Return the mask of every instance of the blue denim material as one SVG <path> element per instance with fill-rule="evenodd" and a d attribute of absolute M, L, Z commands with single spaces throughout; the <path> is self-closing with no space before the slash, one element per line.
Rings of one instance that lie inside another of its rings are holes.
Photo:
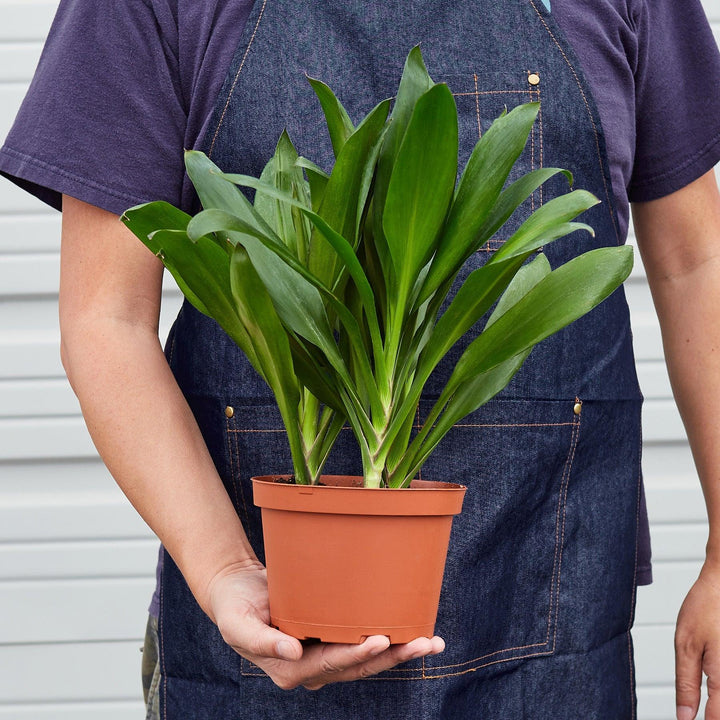
<path fill-rule="evenodd" d="M 196 604 L 173 561 L 165 556 L 160 595 L 161 712 L 167 719 L 268 718 L 446 719 L 623 720 L 635 717 L 631 627 L 633 620 L 640 479 L 640 393 L 635 375 L 628 312 L 622 289 L 596 310 L 535 350 L 525 367 L 499 397 L 454 428 L 423 469 L 423 478 L 462 482 L 468 486 L 464 509 L 454 524 L 436 630 L 448 642 L 445 654 L 412 662 L 371 679 L 311 691 L 279 691 L 259 669 L 235 654 Z M 298 4 L 282 0 L 256 0 L 220 98 L 205 146 L 215 161 L 227 171 L 259 174 L 285 126 L 300 152 L 329 168 L 332 155 L 317 103 L 304 78 L 305 73 L 329 82 L 356 121 L 381 99 L 394 93 L 408 48 L 419 42 L 432 77 L 447 82 L 455 94 L 461 118 L 461 163 L 465 162 L 478 136 L 504 108 L 540 99 L 542 111 L 522 160 L 522 170 L 545 166 L 569 167 L 578 186 L 593 191 L 603 202 L 583 217 L 596 229 L 596 237 L 576 233 L 546 249 L 553 267 L 587 249 L 619 243 L 603 135 L 595 105 L 575 57 L 545 6 L 538 0 L 334 1 Z M 171 334 L 167 354 L 257 554 L 263 558 L 259 512 L 252 504 L 250 475 L 289 472 L 291 465 L 286 438 L 270 392 L 219 328 L 185 303 Z M 342 432 L 326 471 L 360 474 L 360 460 L 349 431 Z M 550 197 L 568 188 L 559 178 L 528 201 L 512 227 Z M 421 420 L 462 348 L 435 375 L 420 409 Z M 470 261 L 468 271 L 503 241 L 500 236 Z M 539 75 L 540 84 L 530 84 L 530 72 Z M 229 420 L 224 411 L 228 404 L 236 410 Z"/>

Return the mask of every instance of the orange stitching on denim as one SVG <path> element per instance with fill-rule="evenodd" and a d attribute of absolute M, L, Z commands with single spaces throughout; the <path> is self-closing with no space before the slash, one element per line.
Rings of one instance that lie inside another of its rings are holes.
<path fill-rule="evenodd" d="M 476 113 L 478 129 L 478 135 L 480 139 L 482 136 L 482 130 L 480 114 L 479 101 L 478 82 L 478 78 L 476 72 L 473 75 L 474 80 Z"/>
<path fill-rule="evenodd" d="M 542 115 L 541 91 L 538 85 L 537 93 L 537 100 L 539 104 L 538 115 L 539 140 L 540 150 L 540 155 L 539 166 L 542 170 L 544 166 L 544 139 Z M 543 185 L 541 184 L 539 188 L 539 192 L 540 206 L 542 206 L 544 201 L 543 194 Z"/>
<path fill-rule="evenodd" d="M 640 511 L 642 482 L 641 475 L 641 453 L 638 459 L 638 474 L 637 489 L 636 512 L 636 525 L 635 556 L 633 580 L 632 603 L 627 632 L 629 669 L 630 678 L 631 704 L 632 709 L 631 716 L 631 720 L 635 720 L 636 716 L 636 704 L 634 698 L 633 688 L 634 680 L 634 668 L 632 652 L 632 641 L 631 632 L 636 602 L 637 582 L 637 573 L 639 546 L 639 529 Z"/>
<path fill-rule="evenodd" d="M 530 427 L 559 427 L 575 425 L 574 421 L 569 422 L 551 423 L 503 424 L 457 424 L 452 427 L 460 428 L 495 428 Z"/>
<path fill-rule="evenodd" d="M 227 432 L 231 434 L 246 433 L 244 434 L 263 433 L 286 433 L 286 429 L 228 429 Z M 352 429 L 345 425 L 340 431 L 346 431 Z"/>
<path fill-rule="evenodd" d="M 467 96 L 499 94 L 526 94 L 528 90 L 525 89 L 521 90 L 503 90 L 481 91 L 457 92 L 451 93 L 455 96 Z"/>
<path fill-rule="evenodd" d="M 560 586 L 562 566 L 563 552 L 567 506 L 567 495 L 571 473 L 580 432 L 581 416 L 578 414 L 577 419 L 571 440 L 571 453 L 569 457 L 569 464 L 566 463 L 566 472 L 564 475 L 564 490 L 561 490 L 563 510 L 562 533 L 560 543 L 559 563 L 558 567 L 554 624 L 553 645 L 553 653 L 556 645 L 560 598 Z M 581 401 L 576 397 L 576 403 Z"/>
<path fill-rule="evenodd" d="M 249 42 L 244 54 L 230 90 L 213 138 L 208 154 L 209 157 L 212 157 L 215 144 L 229 107 L 231 99 L 239 79 L 240 74 L 243 69 L 250 50 L 254 41 L 257 31 L 263 16 L 267 0 L 264 0 L 255 26 Z"/>
<path fill-rule="evenodd" d="M 164 584 L 162 578 L 163 569 L 161 572 L 161 579 L 159 593 L 159 615 L 158 624 L 160 636 L 160 648 L 161 668 L 163 703 L 163 719 L 167 720 L 167 673 L 165 672 L 164 637 L 164 615 L 163 611 L 164 603 Z M 164 554 L 164 549 L 160 551 Z"/>
<path fill-rule="evenodd" d="M 245 520 L 245 527 L 248 534 L 248 539 L 251 540 L 251 532 L 249 515 L 242 486 L 240 459 L 240 452 L 237 438 L 237 434 L 233 436 L 235 452 L 233 452 L 230 440 L 231 435 L 234 431 L 229 428 L 230 421 L 228 417 L 226 420 L 226 435 L 231 465 L 231 483 L 235 500 L 236 507 L 240 508 L 240 498 L 242 501 L 242 508 Z M 238 484 L 240 487 L 240 497 L 238 497 Z"/>
<path fill-rule="evenodd" d="M 608 207 L 618 243 L 620 242 L 619 230 L 616 224 L 614 216 L 611 209 L 613 206 L 605 177 L 604 165 L 600 146 L 598 130 L 591 112 L 590 106 L 582 85 L 575 69 L 558 41 L 555 37 L 536 6 L 534 0 L 529 1 L 541 22 L 557 47 L 569 68 L 576 82 L 586 108 L 588 116 L 592 125 L 595 138 L 596 148 L 599 164 L 602 170 L 602 180 L 605 193 L 608 203 Z"/>

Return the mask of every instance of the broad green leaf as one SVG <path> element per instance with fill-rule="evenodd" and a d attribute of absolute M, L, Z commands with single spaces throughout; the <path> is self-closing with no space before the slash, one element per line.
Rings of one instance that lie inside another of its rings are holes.
<path fill-rule="evenodd" d="M 347 112 L 333 92 L 324 82 L 308 77 L 309 82 L 316 94 L 323 110 L 333 149 L 336 158 L 338 157 L 346 141 L 354 131 L 354 126 Z"/>
<path fill-rule="evenodd" d="M 387 286 L 392 286 L 393 268 L 384 234 L 382 223 L 387 192 L 396 157 L 404 137 L 417 100 L 434 85 L 426 69 L 419 46 L 415 46 L 410 52 L 406 60 L 387 130 L 379 154 L 370 214 L 376 254 L 382 268 Z"/>
<path fill-rule="evenodd" d="M 295 473 L 301 483 L 310 481 L 304 464 L 296 461 L 303 456 L 298 409 L 300 400 L 300 388 L 294 369 L 288 335 L 282 325 L 263 283 L 257 274 L 244 248 L 239 245 L 234 249 L 230 262 L 230 285 L 240 317 L 251 340 L 257 361 L 262 367 L 263 375 L 273 392 L 287 432 L 294 464 Z"/>
<path fill-rule="evenodd" d="M 237 216 L 261 232 L 281 243 L 277 235 L 254 208 L 250 202 L 238 188 L 224 181 L 221 176 L 223 171 L 203 153 L 199 151 L 185 151 L 185 164 L 187 172 L 205 209 L 215 208 L 224 210 Z"/>
<path fill-rule="evenodd" d="M 346 141 L 336 161 L 326 186 L 318 213 L 331 228 L 348 240 L 353 247 L 357 247 L 357 238 L 362 209 L 369 189 L 376 157 L 389 108 L 389 101 L 384 101 L 375 107 Z M 309 270 L 329 286 L 333 287 L 342 269 L 336 255 L 327 245 L 326 240 L 313 233 L 311 244 Z"/>
<path fill-rule="evenodd" d="M 497 200 L 513 166 L 525 147 L 539 108 L 538 103 L 528 103 L 517 107 L 495 120 L 476 145 L 463 173 L 426 282 L 426 288 L 421 297 L 423 300 L 447 278 L 454 275 L 467 257 L 476 249 L 476 242 L 479 232 Z"/>
<path fill-rule="evenodd" d="M 508 286 L 527 256 L 527 255 L 492 265 L 487 264 L 470 273 L 458 291 L 455 297 L 436 324 L 427 343 L 425 351 L 421 359 L 418 374 L 425 379 L 455 343 L 481 319 Z"/>
<path fill-rule="evenodd" d="M 379 328 L 373 291 L 355 252 L 346 239 L 334 230 L 318 215 L 297 201 L 249 176 L 227 174 L 222 176 L 229 182 L 262 190 L 266 194 L 295 207 L 308 216 L 340 260 L 354 281 L 365 308 L 375 349 L 379 351 Z M 202 213 L 194 218 L 188 227 L 188 233 L 202 235 L 221 230 L 236 230 L 250 234 L 260 240 L 263 244 L 281 257 L 284 261 L 327 296 L 335 310 L 341 317 L 345 317 L 339 300 L 325 284 L 310 271 L 301 265 L 280 245 L 271 241 L 250 227 L 240 219 L 216 210 L 210 210 Z"/>
<path fill-rule="evenodd" d="M 546 203 L 532 214 L 489 260 L 490 263 L 499 262 L 514 256 L 538 249 L 549 242 L 577 229 L 589 230 L 594 236 L 594 231 L 589 226 L 568 223 L 583 212 L 599 203 L 598 199 L 589 192 L 582 190 L 576 190 L 553 199 Z"/>
<path fill-rule="evenodd" d="M 510 308 L 523 297 L 547 275 L 551 272 L 551 267 L 545 255 L 541 253 L 534 259 L 521 267 L 515 275 L 496 305 L 486 324 L 486 328 L 490 326 Z"/>
<path fill-rule="evenodd" d="M 459 360 L 448 383 L 450 390 L 479 373 L 486 371 L 515 356 L 565 327 L 588 312 L 610 295 L 629 276 L 633 261 L 632 248 L 628 246 L 599 248 L 580 255 L 551 272 L 473 341 Z"/>
<path fill-rule="evenodd" d="M 159 254 L 165 266 L 172 274 L 186 298 L 199 310 L 217 321 L 224 330 L 246 354 L 253 367 L 263 376 L 263 371 L 254 352 L 252 341 L 238 316 L 230 286 L 230 256 L 207 237 L 201 237 L 195 242 L 191 241 L 183 231 L 160 230 L 153 234 L 153 240 L 159 246 Z"/>
<path fill-rule="evenodd" d="M 432 256 L 452 198 L 457 171 L 458 140 L 457 113 L 454 99 L 447 85 L 439 84 L 434 86 L 418 100 L 400 148 L 389 184 L 383 218 L 383 228 L 398 281 L 400 303 L 410 290 L 417 274 Z"/>
<path fill-rule="evenodd" d="M 184 231 L 191 219 L 190 215 L 164 201 L 156 201 L 133 207 L 125 211 L 120 219 L 156 256 L 160 249 L 156 239 L 151 238 L 152 234 L 161 229 Z"/>

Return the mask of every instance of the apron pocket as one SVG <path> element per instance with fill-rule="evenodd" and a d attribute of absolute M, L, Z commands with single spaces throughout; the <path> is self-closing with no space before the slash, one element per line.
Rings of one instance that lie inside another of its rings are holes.
<path fill-rule="evenodd" d="M 423 468 L 423 479 L 457 482 L 468 486 L 462 513 L 454 521 L 435 633 L 446 639 L 446 652 L 382 673 L 381 678 L 426 679 L 455 676 L 513 660 L 552 655 L 555 649 L 565 533 L 565 506 L 581 424 L 581 405 L 574 400 L 560 401 L 495 400 L 453 428 Z M 431 406 L 429 402 L 421 407 L 426 413 Z"/>

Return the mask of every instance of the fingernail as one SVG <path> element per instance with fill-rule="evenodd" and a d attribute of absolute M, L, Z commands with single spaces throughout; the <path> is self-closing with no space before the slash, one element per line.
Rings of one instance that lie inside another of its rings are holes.
<path fill-rule="evenodd" d="M 276 651 L 278 655 L 281 659 L 292 660 L 295 656 L 293 645 L 288 641 L 282 640 L 277 643 L 276 647 Z"/>
<path fill-rule="evenodd" d="M 677 706 L 676 710 L 676 714 L 677 720 L 694 720 L 695 716 L 695 711 L 692 707 L 686 706 Z"/>

